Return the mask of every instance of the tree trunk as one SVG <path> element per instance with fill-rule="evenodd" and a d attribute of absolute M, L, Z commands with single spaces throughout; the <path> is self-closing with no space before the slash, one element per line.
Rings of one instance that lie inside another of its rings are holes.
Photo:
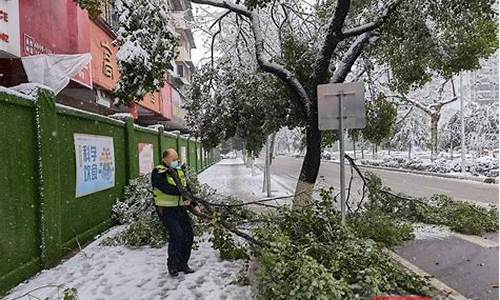
<path fill-rule="evenodd" d="M 270 166 L 272 163 L 273 158 L 274 160 L 274 152 L 275 148 L 276 132 L 274 132 L 270 137 Z"/>
<path fill-rule="evenodd" d="M 364 150 L 362 147 L 361 152 L 361 158 L 364 159 Z"/>
<path fill-rule="evenodd" d="M 318 124 L 317 113 L 314 113 L 313 119 L 309 121 L 306 136 L 306 152 L 301 169 L 298 182 L 297 182 L 293 204 L 293 208 L 295 209 L 303 207 L 311 203 L 314 186 L 318 175 L 320 164 L 321 146 L 320 148 L 321 138 L 321 133 L 318 128 Z M 316 107 L 315 103 L 312 107 Z"/>
<path fill-rule="evenodd" d="M 408 148 L 408 159 L 411 160 L 412 143 L 410 142 L 409 141 Z"/>
<path fill-rule="evenodd" d="M 356 143 L 357 142 L 353 141 L 353 158 L 356 159 L 357 158 L 356 155 Z"/>
<path fill-rule="evenodd" d="M 438 125 L 440 117 L 440 114 L 434 114 L 432 115 L 431 116 L 431 160 L 435 160 L 437 158 L 438 154 Z"/>
<path fill-rule="evenodd" d="M 266 192 L 268 197 L 272 196 L 271 195 L 271 184 L 270 171 L 271 157 L 272 155 L 271 148 L 270 144 L 271 136 L 266 137 L 265 150 L 265 166 L 263 180 L 263 185 L 262 192 Z"/>

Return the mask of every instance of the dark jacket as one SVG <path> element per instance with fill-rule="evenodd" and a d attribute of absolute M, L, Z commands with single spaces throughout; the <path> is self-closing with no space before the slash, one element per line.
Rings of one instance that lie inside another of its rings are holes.
<path fill-rule="evenodd" d="M 177 187 L 170 184 L 167 181 L 168 172 L 162 172 L 160 173 L 158 169 L 154 167 L 151 177 L 152 187 L 158 189 L 164 193 L 170 195 L 182 195 Z M 162 160 L 162 165 L 171 170 L 173 170 L 168 166 L 167 166 Z M 191 204 L 193 207 L 197 205 L 194 201 L 191 201 Z M 190 190 L 189 186 L 185 189 L 189 192 L 190 192 Z M 173 169 L 175 173 L 178 170 L 174 169 Z M 182 168 L 185 168 L 184 164 Z"/>

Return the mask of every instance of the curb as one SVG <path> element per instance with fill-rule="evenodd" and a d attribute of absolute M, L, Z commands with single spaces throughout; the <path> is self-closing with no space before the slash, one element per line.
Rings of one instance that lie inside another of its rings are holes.
<path fill-rule="evenodd" d="M 360 167 L 365 168 L 377 169 L 397 172 L 431 176 L 438 177 L 453 179 L 467 180 L 472 181 L 483 183 L 485 179 L 491 177 L 471 177 L 455 175 L 440 173 L 413 170 L 397 168 L 385 167 L 368 165 L 362 164 L 358 164 Z M 323 162 L 338 164 L 340 163 L 338 161 L 324 160 L 320 160 Z M 495 178 L 495 184 L 498 184 L 499 182 L 498 178 Z"/>

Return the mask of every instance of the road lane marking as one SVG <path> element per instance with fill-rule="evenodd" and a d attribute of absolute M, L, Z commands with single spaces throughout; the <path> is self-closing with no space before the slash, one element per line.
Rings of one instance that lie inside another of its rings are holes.
<path fill-rule="evenodd" d="M 384 251 L 392 258 L 406 268 L 419 275 L 423 277 L 429 278 L 430 284 L 437 290 L 445 293 L 448 299 L 457 300 L 467 300 L 470 299 L 462 295 L 457 291 L 439 280 L 432 275 L 426 272 L 399 255 L 394 252 L 390 250 Z"/>
<path fill-rule="evenodd" d="M 453 236 L 477 245 L 484 248 L 494 248 L 500 246 L 497 242 L 486 239 L 480 236 L 468 235 L 457 233 L 452 233 Z"/>

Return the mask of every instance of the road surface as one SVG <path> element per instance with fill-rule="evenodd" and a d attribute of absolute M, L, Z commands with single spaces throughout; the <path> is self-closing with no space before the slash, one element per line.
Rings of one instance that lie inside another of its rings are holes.
<path fill-rule="evenodd" d="M 367 168 L 361 168 L 374 173 L 382 178 L 384 185 L 388 186 L 394 191 L 401 192 L 414 197 L 428 197 L 438 193 L 446 194 L 458 200 L 463 200 L 488 204 L 493 204 L 498 205 L 498 195 L 499 191 L 498 184 L 490 184 L 472 181 L 429 176 Z M 283 178 L 290 184 L 297 181 L 299 175 L 302 162 L 302 158 L 300 159 L 289 157 L 278 157 L 273 160 L 271 170 L 272 174 Z M 339 177 L 340 167 L 338 163 L 322 162 L 319 173 L 319 179 L 332 186 L 339 187 L 340 182 Z M 350 167 L 346 161 L 346 182 L 348 182 L 350 175 Z M 359 178 L 355 177 L 353 183 L 359 187 L 361 182 Z M 262 161 L 258 161 L 259 166 L 263 165 Z"/>

